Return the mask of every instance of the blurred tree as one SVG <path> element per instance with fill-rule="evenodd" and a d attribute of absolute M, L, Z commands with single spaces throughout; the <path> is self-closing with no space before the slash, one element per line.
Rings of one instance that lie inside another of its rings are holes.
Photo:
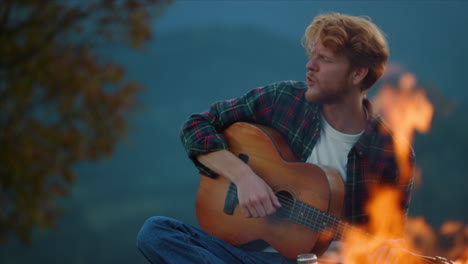
<path fill-rule="evenodd" d="M 151 19 L 161 13 L 171 0 L 88 0 L 84 1 L 42 0 L 0 0 L 0 184 L 0 239 L 5 242 L 12 235 L 16 235 L 23 242 L 30 243 L 32 230 L 39 228 L 52 228 L 56 226 L 55 220 L 62 210 L 57 204 L 57 197 L 64 197 L 75 178 L 73 167 L 78 161 L 94 160 L 110 155 L 117 141 L 124 134 L 126 125 L 125 116 L 135 105 L 135 96 L 140 87 L 135 83 L 124 80 L 124 68 L 95 52 L 97 46 L 122 43 L 136 49 L 141 48 L 151 37 Z"/>

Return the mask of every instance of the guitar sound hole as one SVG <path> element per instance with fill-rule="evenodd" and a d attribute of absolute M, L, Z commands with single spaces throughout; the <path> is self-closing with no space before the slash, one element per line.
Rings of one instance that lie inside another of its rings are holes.
<path fill-rule="evenodd" d="M 294 202 L 294 199 L 290 192 L 284 191 L 280 191 L 276 193 L 276 195 L 280 203 L 281 203 L 282 207 L 277 209 L 274 215 L 276 219 L 277 218 L 282 219 L 287 219 L 290 215 Z"/>

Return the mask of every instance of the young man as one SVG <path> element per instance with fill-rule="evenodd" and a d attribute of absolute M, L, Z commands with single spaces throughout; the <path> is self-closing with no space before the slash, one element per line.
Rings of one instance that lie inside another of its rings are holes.
<path fill-rule="evenodd" d="M 402 191 L 402 208 L 406 211 L 411 184 L 400 184 L 391 134 L 373 113 L 371 105 L 366 98 L 366 92 L 383 73 L 389 52 L 386 41 L 379 29 L 367 19 L 334 13 L 317 16 L 305 31 L 305 47 L 310 58 L 306 65 L 306 82 L 291 81 L 276 83 L 252 90 L 243 96 L 232 100 L 216 103 L 206 112 L 192 115 L 181 130 L 181 139 L 190 157 L 205 178 L 219 173 L 237 185 L 239 205 L 245 217 L 258 218 L 273 214 L 281 205 L 271 188 L 245 163 L 229 151 L 225 138 L 220 133 L 228 126 L 239 121 L 257 123 L 273 128 L 284 137 L 296 156 L 303 161 L 335 168 L 342 175 L 346 188 L 345 204 L 343 215 L 345 220 L 354 224 L 361 224 L 369 220 L 364 207 L 370 196 L 370 185 L 376 183 L 393 185 Z M 274 252 L 245 250 L 231 245 L 196 228 L 165 217 L 152 217 L 146 221 L 138 236 L 138 247 L 146 258 L 153 263 L 296 263 Z"/>

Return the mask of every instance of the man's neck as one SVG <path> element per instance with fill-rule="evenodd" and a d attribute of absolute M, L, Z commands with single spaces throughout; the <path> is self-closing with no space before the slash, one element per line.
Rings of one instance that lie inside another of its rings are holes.
<path fill-rule="evenodd" d="M 365 129 L 367 117 L 366 111 L 363 106 L 364 94 L 358 98 L 345 102 L 333 104 L 322 104 L 322 113 L 325 118 L 330 125 L 337 130 L 343 133 L 348 134 L 357 134 L 361 132 Z"/>

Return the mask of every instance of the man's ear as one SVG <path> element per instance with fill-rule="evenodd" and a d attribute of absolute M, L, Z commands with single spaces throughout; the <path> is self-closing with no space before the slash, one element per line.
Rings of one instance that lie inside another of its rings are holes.
<path fill-rule="evenodd" d="M 353 84 L 357 85 L 361 83 L 363 79 L 367 76 L 369 69 L 366 67 L 358 67 L 360 68 L 356 68 L 352 73 L 352 80 Z"/>

